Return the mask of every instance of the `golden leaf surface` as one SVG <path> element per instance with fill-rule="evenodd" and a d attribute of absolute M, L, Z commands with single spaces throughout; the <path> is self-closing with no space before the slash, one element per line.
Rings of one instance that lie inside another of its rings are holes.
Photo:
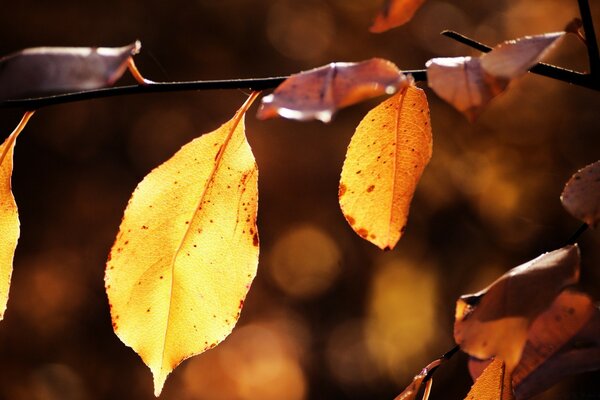
<path fill-rule="evenodd" d="M 381 10 L 370 29 L 371 32 L 376 33 L 380 33 L 405 24 L 411 20 L 417 11 L 423 4 L 426 0 L 385 0 Z"/>
<path fill-rule="evenodd" d="M 348 148 L 341 175 L 339 190 L 339 202 L 344 216 L 357 234 L 382 249 L 393 249 L 404 231 L 412 198 L 418 182 L 432 154 L 432 136 L 428 104 L 424 91 L 411 85 L 371 110 L 359 124 Z"/>
<path fill-rule="evenodd" d="M 593 227 L 597 225 L 600 220 L 600 161 L 595 162 L 583 168 L 573 175 L 567 183 L 561 195 L 561 201 L 566 210 L 572 215 Z"/>
<path fill-rule="evenodd" d="M 496 357 L 505 361 L 507 370 L 512 371 L 518 363 L 527 340 L 530 324 L 545 310 L 550 307 L 556 296 L 566 287 L 578 282 L 580 257 L 577 245 L 571 245 L 542 255 L 509 271 L 485 289 L 475 294 L 463 296 L 457 301 L 454 330 L 455 341 L 468 354 L 479 359 L 486 359 Z"/>
<path fill-rule="evenodd" d="M 20 233 L 20 225 L 17 206 L 14 197 L 12 193 L 11 182 L 13 167 L 13 153 L 17 137 L 25 126 L 33 112 L 26 112 L 19 124 L 0 147 L 0 320 L 2 320 L 6 309 L 8 299 L 13 266 L 13 262 L 15 251 Z"/>
<path fill-rule="evenodd" d="M 514 398 L 510 384 L 510 378 L 506 372 L 505 365 L 500 359 L 496 359 L 488 365 L 480 376 L 479 376 L 464 400 L 513 400 Z"/>
<path fill-rule="evenodd" d="M 386 94 L 392 94 L 408 85 L 410 80 L 390 61 L 378 58 L 368 60 L 356 63 L 337 62 L 293 75 L 280 84 L 272 94 L 263 98 L 257 117 L 261 119 L 271 118 L 278 115 L 285 118 L 300 120 L 310 120 L 315 119 L 325 122 L 330 122 L 335 112 L 339 109 L 359 102 L 364 100 Z"/>
<path fill-rule="evenodd" d="M 105 281 L 115 334 L 127 345 L 133 348 L 150 368 L 154 376 L 155 395 L 159 395 L 167 376 L 180 362 L 215 346 L 230 333 L 237 321 L 245 298 L 257 269 L 259 247 L 256 223 L 258 194 L 257 179 L 258 172 L 254 157 L 245 136 L 244 123 L 245 112 L 256 97 L 255 92 L 232 119 L 213 132 L 206 134 L 184 146 L 170 159 L 148 174 L 135 190 L 125 212 L 121 226 L 107 263 Z"/>

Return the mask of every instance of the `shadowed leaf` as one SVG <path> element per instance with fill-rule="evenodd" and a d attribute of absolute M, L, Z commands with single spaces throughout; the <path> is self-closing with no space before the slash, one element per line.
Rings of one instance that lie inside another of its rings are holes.
<path fill-rule="evenodd" d="M 505 361 L 507 370 L 512 371 L 517 365 L 526 342 L 530 325 L 538 315 L 550 306 L 558 294 L 567 286 L 577 282 L 579 274 L 579 251 L 577 245 L 562 248 L 542 255 L 509 271 L 485 289 L 475 294 L 463 296 L 457 301 L 454 330 L 455 341 L 466 353 L 481 360 L 496 357 Z"/>
<path fill-rule="evenodd" d="M 380 33 L 399 26 L 403 25 L 411 20 L 417 10 L 421 7 L 425 0 L 385 0 L 381 10 L 370 29 L 371 32 L 376 33 Z"/>
<path fill-rule="evenodd" d="M 344 216 L 357 234 L 382 249 L 393 249 L 400 238 L 406 226 L 410 204 L 418 182 L 432 154 L 432 136 L 427 99 L 423 90 L 411 85 L 371 110 L 359 124 L 348 148 L 341 175 L 339 190 L 339 202 Z"/>
<path fill-rule="evenodd" d="M 598 161 L 583 168 L 573 175 L 567 183 L 561 195 L 561 201 L 566 210 L 572 215 L 593 227 L 597 225 L 600 220 L 600 161 Z"/>
<path fill-rule="evenodd" d="M 409 79 L 391 62 L 383 59 L 375 58 L 357 63 L 332 63 L 328 65 L 293 75 L 278 86 L 274 93 L 262 99 L 262 104 L 257 115 L 260 119 L 272 118 L 278 115 L 285 118 L 300 120 L 310 120 L 315 119 L 328 123 L 338 109 L 384 94 L 391 94 L 409 85 Z"/>
<path fill-rule="evenodd" d="M 107 263 L 105 281 L 115 333 L 124 343 L 133 348 L 150 368 L 154 376 L 155 395 L 160 393 L 167 376 L 180 362 L 215 346 L 230 333 L 237 321 L 246 295 L 256 273 L 259 247 L 256 222 L 257 204 L 257 167 L 244 133 L 244 114 L 257 95 L 255 92 L 230 121 L 214 131 L 204 135 L 181 148 L 173 157 L 148 174 L 135 190 L 129 203 Z"/>
<path fill-rule="evenodd" d="M 0 59 L 0 100 L 38 97 L 65 92 L 89 90 L 110 86 L 121 77 L 126 69 L 129 58 L 139 51 L 141 45 L 137 42 L 130 45 L 116 48 L 100 47 L 42 47 L 25 49 L 4 57 Z"/>

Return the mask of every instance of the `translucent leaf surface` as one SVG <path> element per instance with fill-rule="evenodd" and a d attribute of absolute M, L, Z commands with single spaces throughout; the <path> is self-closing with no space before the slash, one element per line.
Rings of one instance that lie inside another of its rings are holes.
<path fill-rule="evenodd" d="M 359 235 L 382 249 L 393 249 L 405 229 L 410 205 L 415 189 L 424 169 L 432 156 L 432 137 L 428 105 L 425 93 L 420 89 L 411 85 L 371 110 L 359 124 L 348 148 L 341 175 L 339 190 L 339 200 L 342 211 L 347 221 Z"/>
<path fill-rule="evenodd" d="M 454 330 L 454 336 L 461 349 L 477 359 L 485 359 L 496 357 L 505 361 L 508 370 L 512 371 L 518 363 L 527 339 L 529 327 L 536 317 L 550 306 L 558 294 L 567 286 L 577 282 L 579 274 L 579 251 L 577 246 L 568 246 L 542 255 L 509 271 L 485 289 L 475 294 L 463 296 L 457 302 Z"/>
<path fill-rule="evenodd" d="M 380 33 L 402 25 L 410 21 L 416 12 L 426 0 L 385 0 L 381 10 L 370 29 L 371 32 Z"/>
<path fill-rule="evenodd" d="M 112 248 L 107 265 L 105 280 L 115 332 L 124 343 L 133 348 L 150 368 L 154 376 L 155 395 L 160 393 L 167 376 L 181 361 L 215 346 L 230 333 L 238 319 L 246 295 L 256 272 L 259 246 L 256 223 L 257 203 L 257 167 L 244 133 L 244 114 L 256 94 L 251 98 L 228 123 L 184 146 L 170 159 L 148 174 L 135 190 L 124 215 L 117 238 Z"/>
<path fill-rule="evenodd" d="M 600 220 L 600 160 L 583 168 L 573 175 L 567 183 L 562 193 L 561 198 L 562 204 L 569 213 L 591 226 L 596 226 Z"/>
<path fill-rule="evenodd" d="M 409 79 L 391 62 L 383 59 L 375 58 L 357 63 L 333 63 L 314 69 L 293 75 L 280 84 L 273 94 L 263 98 L 261 107 L 258 112 L 258 118 L 265 119 L 274 117 L 278 115 L 285 118 L 300 120 L 309 120 L 316 119 L 328 123 L 338 109 L 351 105 L 366 99 L 379 96 L 383 94 L 392 94 L 408 85 Z"/>
<path fill-rule="evenodd" d="M 0 100 L 34 97 L 73 91 L 78 91 L 101 88 L 112 85 L 124 72 L 127 67 L 128 59 L 139 51 L 141 45 L 137 42 L 130 45 L 116 48 L 100 47 L 42 47 L 25 49 L 7 56 L 0 58 Z"/>

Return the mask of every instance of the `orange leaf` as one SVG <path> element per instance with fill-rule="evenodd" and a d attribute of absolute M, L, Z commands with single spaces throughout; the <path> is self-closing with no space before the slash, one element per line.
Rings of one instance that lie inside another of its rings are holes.
<path fill-rule="evenodd" d="M 512 375 L 512 381 L 518 398 L 528 398 L 545 390 L 556 383 L 560 379 L 566 376 L 600 368 L 600 311 L 594 306 L 590 297 L 585 294 L 566 290 L 557 297 L 549 309 L 539 316 L 531 326 L 528 336 L 528 340 L 519 363 Z"/>
<path fill-rule="evenodd" d="M 7 303 L 13 266 L 13 260 L 16 247 L 20 232 L 20 226 L 17 207 L 11 188 L 11 180 L 13 168 L 13 155 L 16 139 L 34 112 L 26 112 L 19 124 L 11 134 L 0 147 L 0 320 L 3 318 Z"/>
<path fill-rule="evenodd" d="M 421 7 L 425 0 L 385 0 L 382 8 L 380 12 L 377 16 L 373 24 L 370 28 L 370 31 L 374 33 L 380 33 L 402 25 L 410 21 L 413 17 L 417 10 Z"/>
<path fill-rule="evenodd" d="M 257 115 L 260 119 L 272 118 L 278 115 L 285 118 L 300 120 L 308 120 L 315 119 L 325 122 L 330 122 L 334 114 L 338 109 L 384 94 L 392 94 L 408 85 L 409 80 L 392 62 L 382 59 L 374 58 L 358 63 L 333 63 L 293 75 L 278 86 L 274 93 L 262 99 L 262 104 Z"/>
<path fill-rule="evenodd" d="M 257 202 L 257 167 L 244 133 L 244 114 L 258 94 L 254 93 L 233 118 L 211 133 L 206 134 L 183 147 L 170 159 L 148 174 L 136 189 L 129 203 L 107 263 L 105 281 L 115 333 L 124 343 L 133 348 L 150 368 L 154 376 L 155 392 L 158 396 L 169 373 L 183 360 L 215 346 L 230 333 L 237 321 L 246 295 L 256 272 L 258 257 L 258 237 L 256 224 Z"/>
<path fill-rule="evenodd" d="M 575 217 L 583 221 L 593 227 L 597 225 L 600 220 L 600 161 L 598 161 L 583 168 L 573 175 L 567 183 L 561 195 L 561 201 L 566 210 Z"/>
<path fill-rule="evenodd" d="M 496 46 L 488 53 L 483 55 L 479 58 L 466 57 L 436 58 L 430 60 L 426 63 L 428 80 L 428 85 L 442 98 L 468 117 L 472 121 L 482 112 L 491 100 L 506 89 L 510 81 L 523 75 L 536 64 L 554 48 L 560 38 L 564 37 L 565 31 L 534 36 L 528 36 L 514 40 L 507 41 Z"/>
<path fill-rule="evenodd" d="M 425 93 L 420 89 L 412 85 L 374 108 L 363 118 L 351 140 L 342 170 L 339 191 L 339 200 L 342 211 L 347 221 L 359 235 L 382 249 L 392 249 L 401 237 L 406 225 L 410 204 L 419 179 L 432 154 L 432 137 L 428 105 Z"/>
<path fill-rule="evenodd" d="M 127 46 L 116 48 L 100 47 L 96 48 L 84 47 L 46 47 L 30 48 L 11 54 L 0 59 L 0 100 L 36 97 L 52 94 L 101 88 L 112 85 L 125 72 L 129 58 L 139 51 L 140 43 L 136 42 Z"/>
<path fill-rule="evenodd" d="M 455 342 L 460 345 L 462 350 L 479 359 L 487 359 L 495 356 L 505 361 L 508 370 L 512 371 L 518 363 L 525 345 L 530 325 L 536 317 L 551 305 L 557 295 L 567 286 L 577 282 L 579 274 L 579 251 L 577 245 L 572 245 L 542 255 L 509 271 L 485 289 L 473 295 L 463 296 L 457 301 L 454 330 Z"/>
<path fill-rule="evenodd" d="M 496 359 L 488 365 L 480 376 L 479 376 L 464 400 L 510 400 L 514 399 L 510 383 L 510 377 L 506 372 L 505 365 L 500 359 Z"/>

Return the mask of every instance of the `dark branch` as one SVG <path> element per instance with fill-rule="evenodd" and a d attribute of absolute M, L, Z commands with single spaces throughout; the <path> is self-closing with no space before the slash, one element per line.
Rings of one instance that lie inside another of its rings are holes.
<path fill-rule="evenodd" d="M 568 245 L 572 245 L 576 243 L 581 235 L 589 228 L 588 224 L 584 223 L 577 230 L 568 240 L 566 243 Z"/>
<path fill-rule="evenodd" d="M 538 63 L 530 69 L 530 72 L 572 84 L 595 90 L 600 90 L 600 85 L 592 75 L 578 72 L 548 64 L 542 63 Z M 459 42 L 482 52 L 486 53 L 492 50 L 492 48 L 486 45 L 476 41 L 454 31 L 447 30 L 440 33 L 443 35 Z"/>
<path fill-rule="evenodd" d="M 126 95 L 153 93 L 204 90 L 235 89 L 244 89 L 257 91 L 275 88 L 287 78 L 287 75 L 282 77 L 276 77 L 257 79 L 214 80 L 206 81 L 176 82 L 160 82 L 143 85 L 121 86 L 84 91 L 60 94 L 42 97 L 13 100 L 7 100 L 0 102 L 0 108 L 18 108 L 28 110 L 33 110 L 52 105 L 62 104 L 86 100 Z M 425 70 L 408 70 L 402 72 L 412 75 L 416 81 L 424 81 L 427 79 Z"/>
<path fill-rule="evenodd" d="M 592 76 L 596 77 L 596 80 L 600 79 L 598 77 L 600 73 L 600 56 L 591 12 L 588 0 L 578 0 L 579 9 L 583 25 L 584 33 L 587 45 L 590 72 Z"/>

